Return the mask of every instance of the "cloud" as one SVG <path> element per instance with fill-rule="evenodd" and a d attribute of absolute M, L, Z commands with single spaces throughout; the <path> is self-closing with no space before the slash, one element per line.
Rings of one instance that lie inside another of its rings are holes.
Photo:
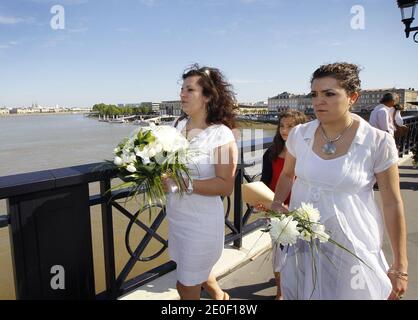
<path fill-rule="evenodd" d="M 1 16 L 0 14 L 0 25 L 15 25 L 23 23 L 30 24 L 35 22 L 35 19 L 32 17 L 23 17 L 5 16 Z"/>
<path fill-rule="evenodd" d="M 43 47 L 52 48 L 56 47 L 63 42 L 68 40 L 69 38 L 68 32 L 67 34 L 62 34 L 54 36 L 48 39 L 43 43 Z"/>
<path fill-rule="evenodd" d="M 0 16 L 0 24 L 4 24 L 8 25 L 17 24 L 25 21 L 25 19 L 16 17 Z"/>
<path fill-rule="evenodd" d="M 88 28 L 86 27 L 78 27 L 80 28 L 67 29 L 68 33 L 80 33 L 87 32 L 88 30 Z"/>
<path fill-rule="evenodd" d="M 16 41 L 10 41 L 6 44 L 0 44 L 0 50 L 3 49 L 9 49 L 20 44 L 20 42 Z"/>

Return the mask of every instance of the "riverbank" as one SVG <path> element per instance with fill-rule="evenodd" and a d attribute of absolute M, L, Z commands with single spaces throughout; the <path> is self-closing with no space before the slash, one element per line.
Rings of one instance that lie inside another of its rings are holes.
<path fill-rule="evenodd" d="M 266 123 L 248 120 L 239 120 L 238 122 L 237 120 L 237 125 L 239 128 L 246 129 L 259 129 L 272 130 L 276 130 L 277 126 L 277 125 L 269 123 Z"/>
<path fill-rule="evenodd" d="M 0 118 L 13 117 L 33 116 L 39 116 L 58 115 L 71 115 L 88 113 L 85 111 L 73 111 L 71 112 L 66 112 L 48 113 L 33 113 L 9 114 L 0 114 Z"/>

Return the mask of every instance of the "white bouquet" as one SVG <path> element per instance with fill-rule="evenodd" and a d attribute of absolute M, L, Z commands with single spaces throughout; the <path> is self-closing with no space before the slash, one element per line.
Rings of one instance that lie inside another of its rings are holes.
<path fill-rule="evenodd" d="M 274 248 L 279 245 L 283 250 L 286 245 L 292 246 L 299 240 L 308 242 L 313 258 L 314 256 L 314 252 L 322 252 L 320 247 L 318 246 L 318 242 L 323 243 L 329 242 L 352 255 L 364 264 L 371 269 L 363 260 L 354 253 L 339 243 L 332 239 L 325 229 L 324 225 L 320 223 L 320 213 L 318 209 L 314 208 L 312 204 L 302 203 L 300 208 L 286 213 L 280 213 L 273 210 L 267 210 L 261 207 L 262 211 L 270 221 L 268 228 L 264 231 L 269 232 Z M 315 290 L 316 276 L 316 265 L 314 257 L 312 266 L 314 275 L 313 280 Z"/>
<path fill-rule="evenodd" d="M 124 139 L 114 150 L 114 157 L 113 164 L 117 166 L 118 177 L 125 182 L 111 189 L 131 188 L 131 195 L 135 195 L 144 191 L 149 203 L 165 203 L 165 193 L 163 187 L 162 176 L 169 176 L 174 182 L 174 186 L 182 195 L 186 189 L 185 178 L 190 179 L 189 171 L 187 165 L 192 153 L 189 150 L 189 143 L 185 137 L 175 128 L 170 126 L 155 126 L 141 127 L 129 138 Z"/>
<path fill-rule="evenodd" d="M 301 207 L 286 214 L 276 212 L 272 210 L 266 210 L 267 214 L 270 219 L 270 225 L 269 232 L 273 242 L 283 245 L 290 245 L 295 244 L 298 239 L 310 242 L 318 238 L 320 242 L 327 242 L 330 240 L 330 236 L 325 231 L 325 227 L 319 222 L 320 218 L 320 212 L 310 204 L 302 203 Z"/>

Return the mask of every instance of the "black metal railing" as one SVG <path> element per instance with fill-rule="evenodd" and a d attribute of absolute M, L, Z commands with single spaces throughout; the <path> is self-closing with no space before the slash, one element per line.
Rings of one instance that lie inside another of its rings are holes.
<path fill-rule="evenodd" d="M 0 228 L 9 227 L 17 299 L 115 299 L 175 269 L 175 262 L 169 261 L 130 280 L 126 279 L 138 262 L 154 260 L 166 250 L 168 242 L 163 235 L 159 234 L 159 229 L 166 216 L 165 208 L 156 206 L 152 207 L 146 206 L 134 212 L 130 212 L 117 201 L 129 197 L 129 192 L 125 190 L 110 193 L 111 182 L 116 173 L 109 170 L 98 170 L 100 164 L 84 165 L 52 170 L 0 177 L 0 199 L 7 199 L 8 215 L 0 215 Z M 225 225 L 231 231 L 226 233 L 225 243 L 232 243 L 237 248 L 241 248 L 243 236 L 263 225 L 265 221 L 259 220 L 249 223 L 253 208 L 242 203 L 241 185 L 245 182 L 250 182 L 258 177 L 247 174 L 246 168 L 254 166 L 255 162 L 245 164 L 244 153 L 267 148 L 271 144 L 272 138 L 241 142 L 239 163 L 236 174 L 233 206 L 230 197 L 226 198 Z M 96 295 L 95 291 L 91 226 L 90 217 L 91 207 L 100 205 L 102 223 L 105 277 L 106 290 Z M 116 271 L 113 218 L 114 208 L 130 220 L 125 234 L 125 245 L 131 257 L 118 275 Z M 52 288 L 51 282 L 55 276 L 52 267 L 57 265 L 63 266 L 67 287 L 63 290 Z M 130 233 L 133 227 L 138 227 L 145 231 L 145 235 L 134 248 L 130 241 Z M 144 252 L 153 238 L 162 246 L 157 252 L 150 256 L 144 256 Z M 157 210 L 148 226 L 139 220 L 139 216 L 150 209 Z M 100 182 L 100 193 L 90 197 L 88 184 Z"/>
<path fill-rule="evenodd" d="M 412 149 L 417 142 L 418 136 L 418 114 L 414 115 L 412 115 L 403 117 L 404 123 L 409 129 L 407 134 L 396 141 L 397 144 L 399 149 L 399 156 L 402 157 L 406 155 L 408 155 L 408 153 L 412 151 Z"/>

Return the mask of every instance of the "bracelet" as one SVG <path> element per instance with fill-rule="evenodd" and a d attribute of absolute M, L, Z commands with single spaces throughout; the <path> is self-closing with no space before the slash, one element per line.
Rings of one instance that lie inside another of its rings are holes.
<path fill-rule="evenodd" d="M 391 269 L 391 267 L 388 271 L 388 274 L 392 274 L 396 276 L 398 279 L 407 280 L 409 279 L 407 279 L 408 277 L 408 273 L 400 272 L 402 271 Z"/>

